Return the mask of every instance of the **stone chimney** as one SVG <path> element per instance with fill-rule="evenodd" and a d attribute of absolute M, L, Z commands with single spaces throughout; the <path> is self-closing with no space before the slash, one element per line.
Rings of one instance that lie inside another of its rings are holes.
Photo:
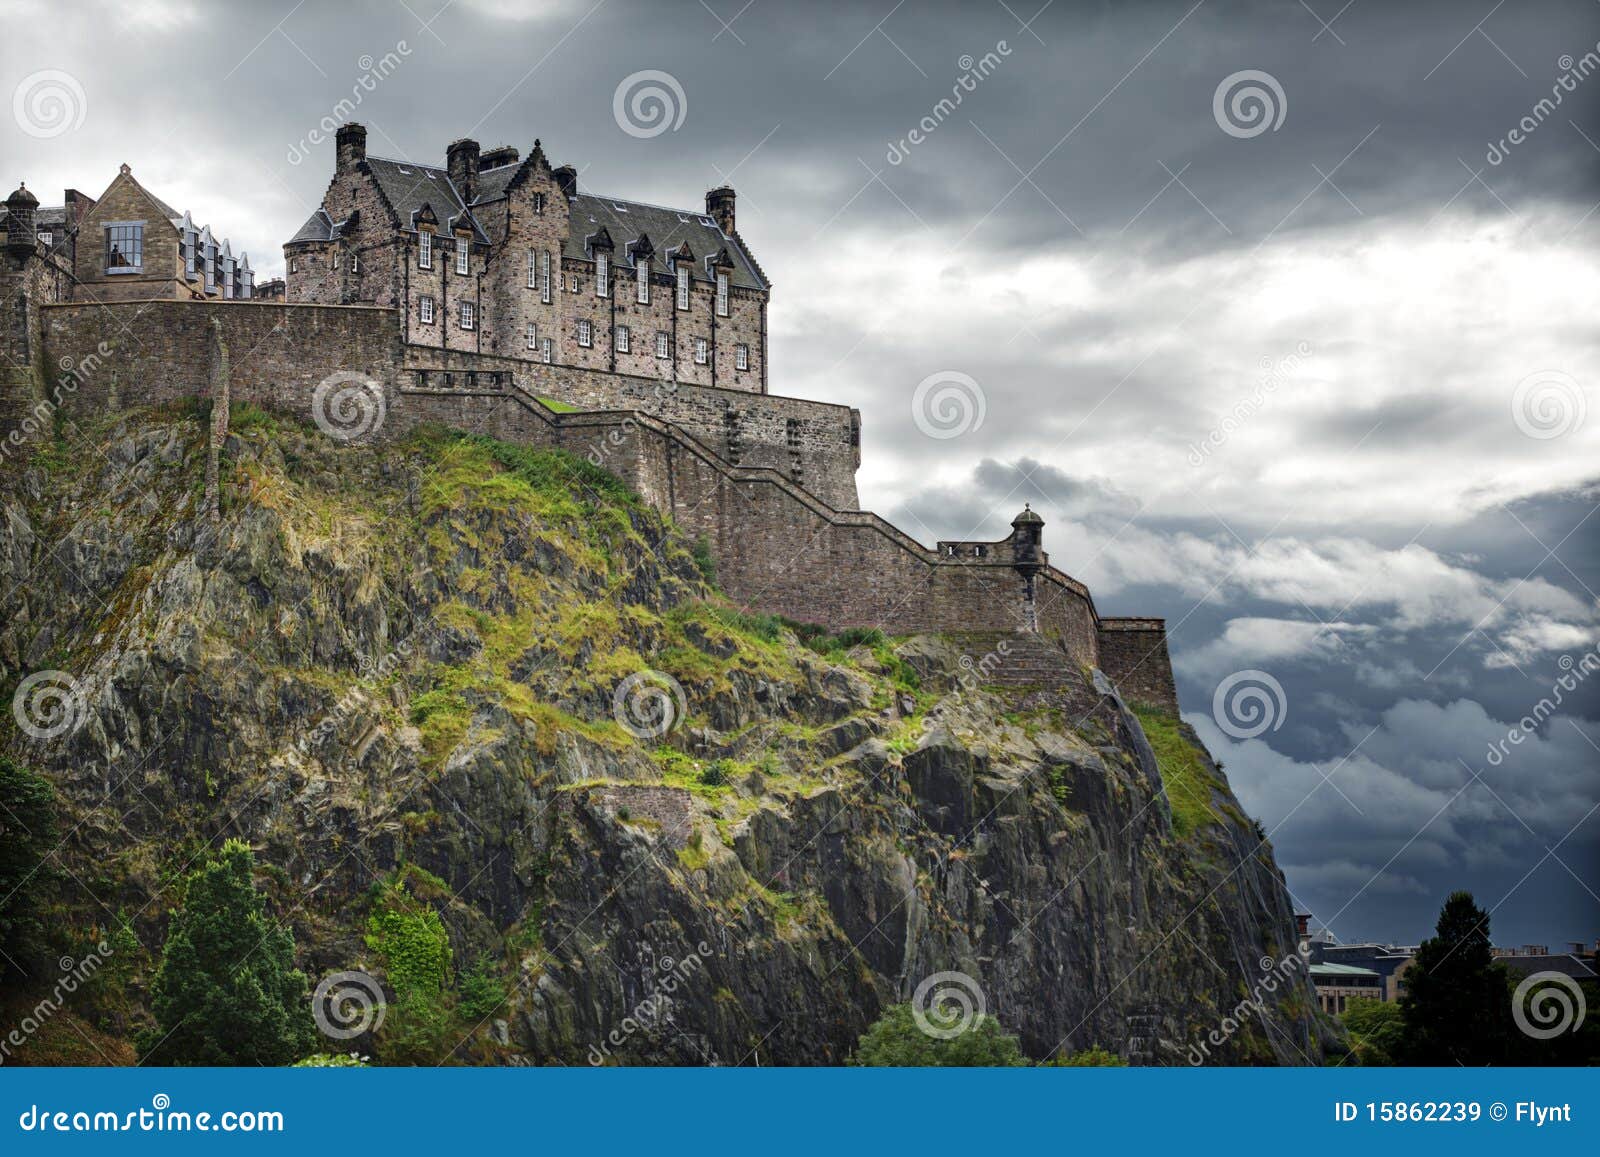
<path fill-rule="evenodd" d="M 731 236 L 735 233 L 735 210 L 736 194 L 732 187 L 724 185 L 707 192 L 705 200 L 706 204 L 706 215 L 712 217 L 726 235 Z"/>
<path fill-rule="evenodd" d="M 450 179 L 465 202 L 470 204 L 475 195 L 476 177 L 479 167 L 479 142 L 464 137 L 453 142 L 447 147 L 447 166 Z"/>
<path fill-rule="evenodd" d="M 553 175 L 558 185 L 566 197 L 572 198 L 577 196 L 577 171 L 572 165 L 563 165 L 553 170 Z"/>
<path fill-rule="evenodd" d="M 519 151 L 513 146 L 499 146 L 482 152 L 479 159 L 478 170 L 482 172 L 516 163 L 519 158 Z"/>
<path fill-rule="evenodd" d="M 363 125 L 356 123 L 347 123 L 340 126 L 336 134 L 336 172 L 348 172 L 365 159 L 367 131 Z"/>
<path fill-rule="evenodd" d="M 18 189 L 9 196 L 5 203 L 7 211 L 6 228 L 6 249 L 21 253 L 33 253 L 37 243 L 35 224 L 35 212 L 39 201 L 26 189 L 25 184 L 19 184 Z"/>

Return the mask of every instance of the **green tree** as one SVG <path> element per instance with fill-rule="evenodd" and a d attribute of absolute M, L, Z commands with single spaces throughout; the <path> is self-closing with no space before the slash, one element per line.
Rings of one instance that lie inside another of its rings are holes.
<path fill-rule="evenodd" d="M 1027 1064 L 1016 1037 L 1005 1034 L 999 1022 L 991 1016 L 981 1015 L 969 1030 L 947 1040 L 931 1036 L 918 1027 L 910 1003 L 892 1006 L 860 1039 L 857 1051 L 850 1061 L 853 1065 L 877 1067 L 932 1066 L 963 1067 L 1019 1067 Z"/>
<path fill-rule="evenodd" d="M 1353 999 L 1348 1002 L 1341 1019 L 1348 1033 L 1351 1045 L 1351 1060 L 1357 1064 L 1370 1067 L 1395 1065 L 1396 1057 L 1404 1054 L 1406 1029 L 1402 1010 L 1399 1004 L 1369 999 Z"/>
<path fill-rule="evenodd" d="M 41 954 L 43 930 L 38 918 L 39 899 L 53 882 L 56 874 L 46 861 L 56 842 L 55 795 L 49 782 L 0 755 L 0 946 L 10 958 L 24 960 Z M 11 966 L 0 959 L 0 975 Z"/>
<path fill-rule="evenodd" d="M 290 932 L 267 916 L 264 896 L 254 887 L 254 855 L 245 843 L 229 839 L 218 855 L 187 876 L 182 904 L 171 920 L 150 996 L 157 1027 L 140 1036 L 141 1051 L 147 1063 L 183 1065 L 285 1065 L 311 1052 L 315 1037 L 305 976 L 294 967 L 294 943 Z"/>
<path fill-rule="evenodd" d="M 1113 1052 L 1097 1044 L 1087 1049 L 1063 1055 L 1054 1060 L 1044 1062 L 1045 1067 L 1127 1067 L 1127 1061 Z"/>
<path fill-rule="evenodd" d="M 1489 915 L 1476 905 L 1470 892 L 1454 892 L 1441 909 L 1435 936 L 1423 942 L 1404 977 L 1408 989 L 1400 1002 L 1405 1030 L 1397 1061 L 1410 1065 L 1471 1066 L 1506 1063 L 1512 1058 L 1514 1028 L 1503 966 L 1494 963 L 1489 934 Z"/>
<path fill-rule="evenodd" d="M 436 1064 L 446 1061 L 459 1041 L 454 995 L 448 988 L 451 953 L 448 935 L 437 912 L 413 898 L 402 883 L 386 887 L 368 921 L 367 945 L 378 954 L 396 999 L 388 1008 L 378 1044 L 385 1063 L 412 1064 Z"/>

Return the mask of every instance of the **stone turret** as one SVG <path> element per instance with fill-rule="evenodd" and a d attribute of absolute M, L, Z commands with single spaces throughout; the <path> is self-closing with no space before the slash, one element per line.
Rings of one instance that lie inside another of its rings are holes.
<path fill-rule="evenodd" d="M 24 183 L 6 199 L 7 218 L 6 223 L 6 246 L 9 251 L 19 254 L 32 254 L 37 244 L 35 217 L 38 201 L 26 188 Z"/>
<path fill-rule="evenodd" d="M 477 174 L 479 170 L 480 147 L 478 141 L 468 138 L 462 138 L 451 143 L 447 148 L 447 170 L 450 179 L 466 203 L 470 205 L 475 196 Z"/>
<path fill-rule="evenodd" d="M 1035 585 L 1036 577 L 1047 563 L 1042 547 L 1043 519 L 1025 503 L 1025 509 L 1012 520 L 1013 532 L 1011 539 L 1013 567 L 1024 579 L 1024 600 L 1023 615 L 1024 629 L 1034 632 L 1038 631 Z"/>

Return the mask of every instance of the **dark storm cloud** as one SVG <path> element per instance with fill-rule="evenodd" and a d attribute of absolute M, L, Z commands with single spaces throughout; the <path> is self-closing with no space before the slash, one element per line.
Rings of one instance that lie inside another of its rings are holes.
<path fill-rule="evenodd" d="M 1594 3 L 1043 3 L 801 3 L 458 0 L 305 4 L 145 0 L 67 5 L 10 0 L 0 73 L 5 93 L 44 68 L 69 72 L 85 94 L 82 126 L 44 139 L 0 118 L 6 172 L 53 202 L 67 185 L 96 195 L 124 160 L 161 196 L 217 225 L 265 276 L 282 267 L 281 245 L 318 203 L 332 168 L 332 126 L 361 119 L 374 153 L 437 163 L 456 136 L 529 148 L 536 137 L 589 188 L 688 208 L 723 180 L 738 187 L 740 228 L 773 280 L 773 390 L 859 405 L 865 421 L 862 497 L 920 538 L 999 536 L 1025 500 L 1044 512 L 1052 561 L 1093 585 L 1101 612 L 1167 615 L 1183 703 L 1272 837 L 1298 897 L 1342 931 L 1417 940 L 1446 891 L 1467 884 L 1496 909 L 1496 936 L 1545 942 L 1596 934 L 1600 903 L 1544 852 L 1600 798 L 1594 689 L 1572 697 L 1505 766 L 1485 771 L 1484 750 L 1559 678 L 1558 657 L 1594 646 L 1600 567 L 1596 506 L 1600 284 L 1590 255 L 1600 230 L 1600 72 L 1537 114 L 1565 69 L 1600 41 Z M 1282 729 L 1242 743 L 1206 724 L 1218 679 L 1251 666 L 1279 677 L 1290 707 Z M 639 70 L 666 70 L 683 89 L 683 125 L 648 140 L 626 134 L 612 113 L 618 83 Z M 1222 131 L 1212 109 L 1219 82 L 1246 69 L 1269 73 L 1285 94 L 1282 126 L 1245 140 Z M 982 418 L 956 440 L 929 437 L 910 408 L 918 381 L 956 369 L 980 385 Z M 1526 434 L 1513 407 L 1518 383 L 1552 373 L 1575 420 L 1564 438 Z M 1600 876 L 1593 815 L 1559 857 L 1590 881 Z M 1492 165 L 1488 147 L 1535 114 L 1540 123 Z M 984 60 L 957 109 L 939 105 Z M 1484 777 L 1439 811 L 1470 776 L 1462 761 Z"/>

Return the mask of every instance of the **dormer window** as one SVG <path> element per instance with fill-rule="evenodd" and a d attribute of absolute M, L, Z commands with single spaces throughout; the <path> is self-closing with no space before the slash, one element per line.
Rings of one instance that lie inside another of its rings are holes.
<path fill-rule="evenodd" d="M 725 317 L 729 315 L 729 282 L 727 274 L 719 272 L 716 276 L 716 314 Z"/>
<path fill-rule="evenodd" d="M 456 274 L 464 276 L 470 273 L 470 242 L 464 238 L 458 238 L 456 242 L 456 251 L 455 270 Z"/>
<path fill-rule="evenodd" d="M 433 235 L 425 231 L 420 231 L 418 237 L 418 269 L 432 269 L 432 247 Z"/>
<path fill-rule="evenodd" d="M 639 259 L 636 264 L 637 303 L 642 304 L 650 304 L 650 291 L 647 259 Z"/>
<path fill-rule="evenodd" d="M 687 310 L 689 306 L 689 271 L 687 267 L 680 265 L 676 270 L 676 307 L 680 310 Z"/>
<path fill-rule="evenodd" d="M 143 222 L 118 222 L 106 225 L 106 244 L 105 271 L 109 274 L 142 273 Z"/>
<path fill-rule="evenodd" d="M 595 262 L 595 293 L 597 297 L 604 298 L 609 296 L 609 257 L 605 252 L 596 253 Z"/>

